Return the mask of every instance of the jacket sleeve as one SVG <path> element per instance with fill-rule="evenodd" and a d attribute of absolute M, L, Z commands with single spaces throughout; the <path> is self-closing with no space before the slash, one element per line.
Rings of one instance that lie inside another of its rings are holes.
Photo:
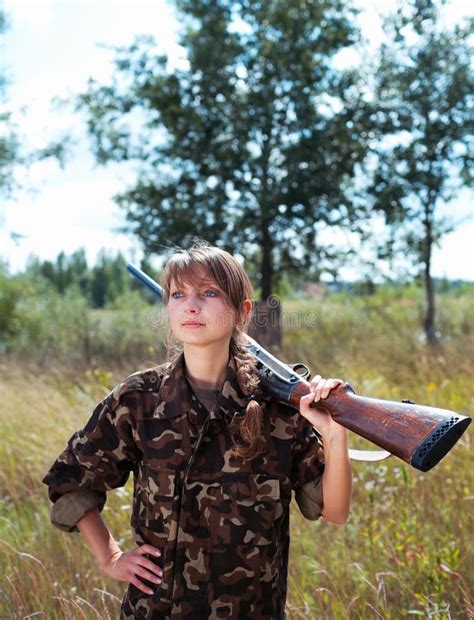
<path fill-rule="evenodd" d="M 102 511 L 106 501 L 106 491 L 124 485 L 139 459 L 139 451 L 134 439 L 134 429 L 133 404 L 140 395 L 136 393 L 126 393 L 126 384 L 120 384 L 102 401 L 97 405 L 87 423 L 83 428 L 72 435 L 65 449 L 55 461 L 43 480 L 48 487 L 49 497 L 54 504 L 51 516 L 52 523 L 64 531 L 77 531 L 76 523 L 89 509 L 96 507 Z"/>
<path fill-rule="evenodd" d="M 97 508 L 101 511 L 105 502 L 105 493 L 84 489 L 77 489 L 79 490 L 69 492 L 61 496 L 53 505 L 50 518 L 53 525 L 58 528 L 66 532 L 78 532 L 76 524 L 86 513 L 92 509 Z"/>
<path fill-rule="evenodd" d="M 292 472 L 292 487 L 295 492 L 295 499 L 304 517 L 314 520 L 320 517 L 323 507 L 322 482 L 322 476 L 324 469 L 324 455 L 322 442 L 309 421 L 299 414 L 293 445 Z"/>

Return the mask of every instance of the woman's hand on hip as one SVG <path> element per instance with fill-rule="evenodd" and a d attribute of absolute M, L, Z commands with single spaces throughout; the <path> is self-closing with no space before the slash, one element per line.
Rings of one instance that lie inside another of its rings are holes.
<path fill-rule="evenodd" d="M 104 573 L 114 579 L 132 584 L 140 590 L 147 594 L 153 594 L 154 591 L 141 580 L 151 582 L 157 585 L 161 583 L 162 579 L 162 569 L 145 556 L 150 555 L 156 557 L 162 554 L 154 547 L 148 544 L 144 544 L 127 552 L 118 551 L 101 567 Z"/>

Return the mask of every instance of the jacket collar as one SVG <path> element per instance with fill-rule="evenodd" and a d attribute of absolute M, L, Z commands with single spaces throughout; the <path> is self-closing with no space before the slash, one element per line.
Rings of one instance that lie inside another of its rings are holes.
<path fill-rule="evenodd" d="M 163 376 L 159 390 L 160 402 L 155 413 L 164 418 L 171 418 L 190 413 L 193 409 L 194 394 L 185 378 L 185 366 L 184 353 L 182 352 L 174 363 L 167 367 Z M 216 409 L 211 413 L 211 418 L 219 418 L 223 416 L 227 419 L 231 419 L 236 414 L 241 414 L 245 413 L 248 398 L 243 393 L 236 380 L 236 363 L 234 357 L 230 354 L 224 382 L 218 397 Z"/>

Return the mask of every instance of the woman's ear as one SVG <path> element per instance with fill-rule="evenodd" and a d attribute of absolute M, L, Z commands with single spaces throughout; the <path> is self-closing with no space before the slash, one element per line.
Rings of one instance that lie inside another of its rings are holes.
<path fill-rule="evenodd" d="M 252 312 L 253 307 L 253 303 L 251 300 L 247 299 L 243 301 L 240 320 L 241 323 L 245 323 L 247 319 Z"/>

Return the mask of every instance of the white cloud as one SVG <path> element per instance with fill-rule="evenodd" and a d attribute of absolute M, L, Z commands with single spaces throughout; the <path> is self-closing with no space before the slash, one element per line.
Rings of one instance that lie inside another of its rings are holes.
<path fill-rule="evenodd" d="M 52 24 L 54 20 L 55 6 L 58 3 L 54 0 L 3 0 L 3 9 L 8 16 L 14 16 L 15 23 L 24 28 L 39 29 L 48 29 Z"/>

